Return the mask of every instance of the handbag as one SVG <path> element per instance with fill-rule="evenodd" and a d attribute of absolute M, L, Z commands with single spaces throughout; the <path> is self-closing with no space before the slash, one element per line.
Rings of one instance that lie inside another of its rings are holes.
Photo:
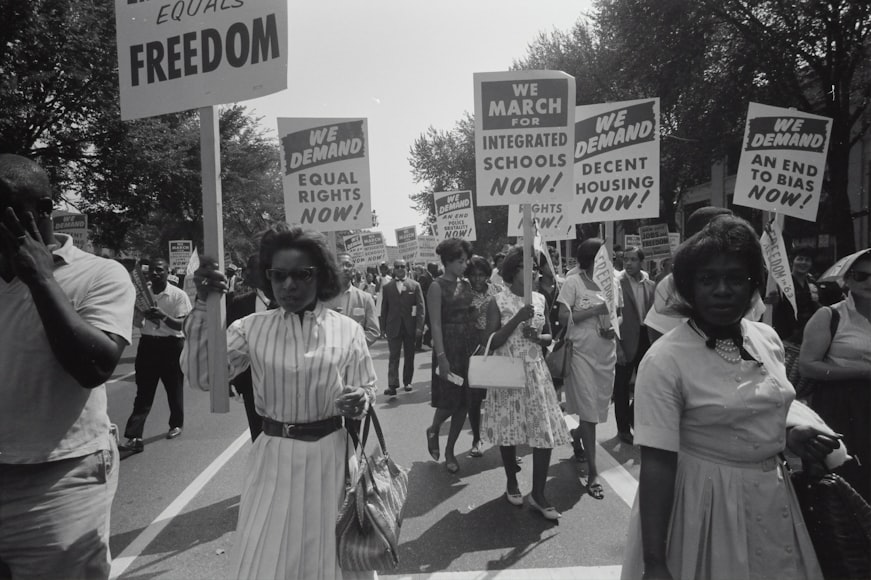
<path fill-rule="evenodd" d="M 396 465 L 389 456 L 381 427 L 374 409 L 370 408 L 364 421 L 362 441 L 352 428 L 347 431 L 354 443 L 358 466 L 356 473 L 347 481 L 345 500 L 340 508 L 336 523 L 337 553 L 339 565 L 343 570 L 362 571 L 393 569 L 399 564 L 398 549 L 403 507 L 406 501 L 408 486 L 408 470 Z M 370 454 L 365 451 L 370 425 L 374 425 L 379 445 L 375 452 Z"/>
<path fill-rule="evenodd" d="M 473 354 L 469 360 L 468 380 L 470 387 L 486 389 L 525 389 L 525 374 L 524 361 L 520 358 L 492 355 L 490 348 L 494 333 L 489 337 L 483 354 Z"/>
<path fill-rule="evenodd" d="M 570 371 L 571 360 L 573 349 L 572 340 L 567 338 L 567 328 L 563 328 L 559 332 L 555 340 L 556 344 L 550 353 L 548 353 L 545 360 L 553 381 L 555 388 L 562 387 Z"/>

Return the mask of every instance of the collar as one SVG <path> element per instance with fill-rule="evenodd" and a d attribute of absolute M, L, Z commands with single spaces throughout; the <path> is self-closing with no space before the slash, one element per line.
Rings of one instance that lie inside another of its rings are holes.
<path fill-rule="evenodd" d="M 314 309 L 305 311 L 302 315 L 302 318 L 314 318 L 316 324 L 322 324 L 325 318 L 325 314 L 328 310 L 320 300 L 318 300 L 315 305 Z M 279 306 L 277 310 L 281 312 L 282 317 L 286 319 L 291 316 L 295 316 L 299 317 L 299 314 L 290 312 L 283 307 Z"/>
<path fill-rule="evenodd" d="M 72 237 L 66 234 L 55 233 L 54 237 L 60 244 L 48 245 L 49 249 L 53 256 L 54 264 L 56 268 L 63 265 L 68 265 L 80 257 L 76 254 L 82 252 L 73 245 Z"/>

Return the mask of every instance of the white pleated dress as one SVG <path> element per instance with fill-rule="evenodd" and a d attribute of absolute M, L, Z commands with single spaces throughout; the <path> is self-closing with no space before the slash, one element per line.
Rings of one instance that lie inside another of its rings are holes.
<path fill-rule="evenodd" d="M 243 579 L 321 579 L 374 578 L 375 572 L 345 572 L 337 565 L 335 524 L 344 493 L 346 450 L 345 430 L 340 430 L 315 442 L 261 435 L 254 444 L 248 458 L 231 561 L 233 577 Z M 229 372 L 232 377 L 251 365 L 256 409 L 260 415 L 283 423 L 308 423 L 339 415 L 334 405 L 345 385 L 366 387 L 374 397 L 375 374 L 362 328 L 353 320 L 319 305 L 301 317 L 280 309 L 252 314 L 233 323 L 227 330 Z M 208 387 L 204 312 L 200 304 L 186 324 L 188 342 L 182 355 L 183 370 L 192 387 Z"/>
<path fill-rule="evenodd" d="M 654 343 L 640 365 L 635 392 L 635 444 L 676 452 L 678 459 L 671 518 L 667 534 L 667 564 L 674 580 L 822 579 L 822 575 L 789 477 L 777 455 L 785 448 L 786 415 L 796 393 L 785 375 L 782 344 L 773 329 L 765 324 L 742 321 L 745 348 L 762 364 L 751 361 L 729 362 L 704 345 L 704 340 L 685 322 Z M 631 517 L 622 572 L 623 580 L 641 579 L 643 572 L 643 552 L 639 501 L 637 495 Z"/>

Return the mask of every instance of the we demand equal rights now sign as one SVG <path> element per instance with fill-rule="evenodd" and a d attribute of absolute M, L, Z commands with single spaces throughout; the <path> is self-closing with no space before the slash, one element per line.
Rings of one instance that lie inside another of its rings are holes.
<path fill-rule="evenodd" d="M 171 1 L 115 0 L 121 118 L 127 120 L 256 98 L 283 90 L 287 85 L 287 0 L 181 0 Z"/>
<path fill-rule="evenodd" d="M 779 213 L 810 221 L 816 221 L 832 123 L 832 119 L 797 111 L 750 102 L 741 157 L 737 174 L 733 203 Z"/>
<path fill-rule="evenodd" d="M 287 222 L 322 232 L 362 229 L 372 227 L 371 197 L 368 153 L 369 149 L 366 119 L 278 118 L 281 166 Z"/>
<path fill-rule="evenodd" d="M 475 103 L 476 205 L 483 206 L 570 201 L 572 197 L 572 152 L 574 145 L 575 84 L 571 76 L 558 71 L 514 71 L 495 73 L 474 73 Z"/>

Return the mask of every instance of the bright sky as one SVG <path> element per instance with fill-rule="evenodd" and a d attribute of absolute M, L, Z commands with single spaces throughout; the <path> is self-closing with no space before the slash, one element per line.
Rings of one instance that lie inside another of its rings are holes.
<path fill-rule="evenodd" d="M 507 71 L 515 60 L 526 56 L 527 47 L 541 32 L 566 31 L 591 10 L 592 0 L 441 0 L 432 3 L 413 0 L 321 0 L 290 2 L 288 90 L 244 103 L 255 116 L 261 116 L 263 126 L 276 134 L 276 117 L 364 117 L 368 119 L 372 205 L 388 244 L 395 245 L 395 228 L 421 224 L 423 217 L 414 210 L 409 196 L 424 189 L 413 181 L 408 160 L 410 146 L 430 125 L 441 131 L 453 128 L 466 111 L 473 112 L 473 72 Z"/>

